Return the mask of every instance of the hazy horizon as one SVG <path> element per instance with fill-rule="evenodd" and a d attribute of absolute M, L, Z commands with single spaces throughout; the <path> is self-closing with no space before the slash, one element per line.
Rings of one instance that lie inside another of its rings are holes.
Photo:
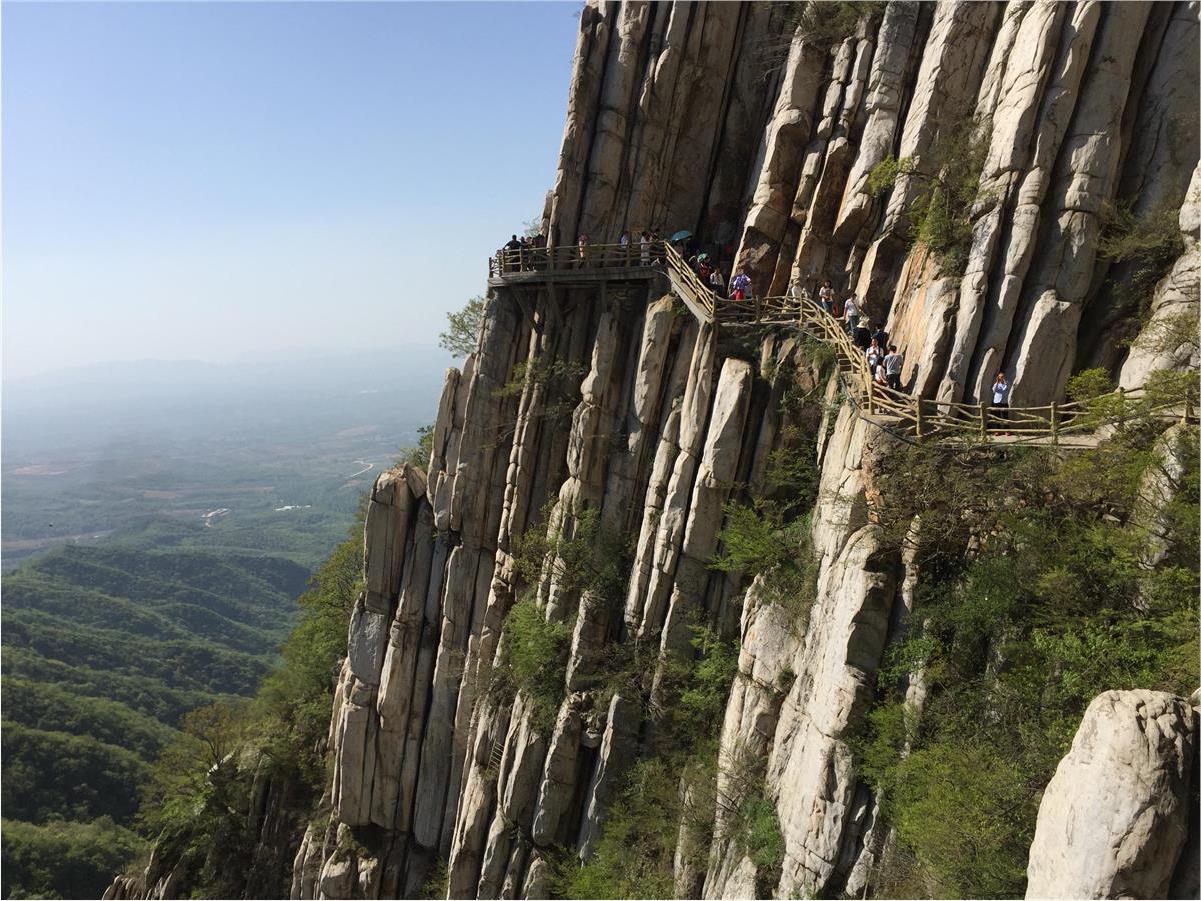
<path fill-rule="evenodd" d="M 486 256 L 537 213 L 554 179 L 580 4 L 568 3 L 405 3 L 5 4 L 3 38 L 4 382 L 93 365 L 155 360 L 218 363 L 293 350 L 336 353 L 435 343 L 448 312 L 485 288 Z"/>

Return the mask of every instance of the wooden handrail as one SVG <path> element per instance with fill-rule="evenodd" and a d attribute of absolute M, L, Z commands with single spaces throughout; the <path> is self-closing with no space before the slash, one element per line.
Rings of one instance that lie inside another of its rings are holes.
<path fill-rule="evenodd" d="M 838 360 L 842 387 L 860 415 L 879 427 L 908 440 L 948 440 L 958 442 L 1045 443 L 1061 445 L 1064 439 L 1082 439 L 1109 425 L 1121 425 L 1132 418 L 1146 417 L 1194 422 L 1198 403 L 1195 384 L 1182 395 L 1156 401 L 1142 389 L 1117 391 L 1091 399 L 1027 407 L 1006 407 L 927 400 L 874 383 L 864 352 L 856 345 L 841 323 L 803 290 L 800 294 L 737 300 L 717 296 L 669 242 L 653 242 L 647 245 L 631 244 L 570 245 L 547 248 L 501 249 L 489 262 L 490 275 L 502 279 L 519 273 L 594 270 L 661 265 L 674 288 L 703 321 L 716 324 L 755 324 L 793 327 L 834 348 Z"/>

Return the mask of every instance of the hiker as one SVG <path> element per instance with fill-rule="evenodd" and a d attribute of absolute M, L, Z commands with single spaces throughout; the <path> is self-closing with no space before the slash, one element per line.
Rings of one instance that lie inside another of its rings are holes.
<path fill-rule="evenodd" d="M 870 324 L 866 319 L 853 327 L 852 336 L 854 342 L 857 347 L 865 352 L 871 343 L 871 337 Z"/>
<path fill-rule="evenodd" d="M 889 345 L 889 352 L 882 361 L 885 371 L 887 386 L 891 389 L 898 391 L 903 390 L 901 386 L 901 375 L 903 367 L 903 355 L 897 352 L 897 345 Z"/>
<path fill-rule="evenodd" d="M 888 347 L 888 334 L 881 325 L 877 327 L 872 336 L 872 337 L 878 344 L 881 349 Z"/>
<path fill-rule="evenodd" d="M 519 268 L 522 244 L 515 233 L 513 234 L 510 241 L 503 246 L 504 253 L 502 255 L 504 262 L 503 271 L 514 271 Z"/>
<path fill-rule="evenodd" d="M 578 263 L 581 268 L 586 265 L 588 250 L 587 252 L 588 236 L 582 232 L 578 237 Z"/>
<path fill-rule="evenodd" d="M 852 334 L 857 326 L 860 316 L 860 310 L 856 302 L 855 296 L 853 294 L 847 297 L 844 305 L 843 318 L 846 325 L 846 329 L 849 334 Z"/>
<path fill-rule="evenodd" d="M 1009 406 L 1010 386 L 1003 371 L 998 371 L 991 389 L 993 411 L 997 419 L 1005 421 L 1008 426 L 1009 420 Z"/>
<path fill-rule="evenodd" d="M 884 355 L 884 351 L 875 338 L 872 338 L 870 344 L 865 353 L 870 371 L 874 373 L 880 363 L 881 365 Z"/>
<path fill-rule="evenodd" d="M 818 293 L 820 303 L 827 313 L 833 315 L 835 303 L 835 293 L 833 288 L 829 279 L 823 281 Z"/>
<path fill-rule="evenodd" d="M 876 364 L 873 370 L 874 372 L 874 376 L 873 380 L 876 385 L 883 386 L 888 386 L 887 376 L 883 362 L 881 362 Z"/>
<path fill-rule="evenodd" d="M 650 266 L 650 251 L 651 237 L 649 232 L 644 229 L 641 233 L 639 241 L 640 255 L 640 261 L 642 266 Z"/>
<path fill-rule="evenodd" d="M 751 281 L 744 271 L 739 271 L 730 282 L 730 286 L 732 290 L 731 297 L 735 300 L 745 300 L 750 298 L 751 292 Z"/>
<path fill-rule="evenodd" d="M 720 270 L 715 266 L 709 276 L 709 284 L 713 291 L 720 295 L 725 294 L 726 290 L 726 284 Z"/>
<path fill-rule="evenodd" d="M 533 260 L 532 268 L 536 270 L 542 270 L 547 268 L 548 262 L 548 254 L 544 252 L 547 245 L 547 240 L 545 234 L 541 233 L 534 236 L 530 242 L 534 252 L 530 254 Z"/>

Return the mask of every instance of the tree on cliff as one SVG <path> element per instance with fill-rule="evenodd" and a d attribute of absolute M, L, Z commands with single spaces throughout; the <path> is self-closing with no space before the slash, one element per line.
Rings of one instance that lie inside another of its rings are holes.
<path fill-rule="evenodd" d="M 486 299 L 478 295 L 468 300 L 463 308 L 455 312 L 447 312 L 448 325 L 446 331 L 439 334 L 439 346 L 459 358 L 464 358 L 475 351 L 486 304 Z"/>

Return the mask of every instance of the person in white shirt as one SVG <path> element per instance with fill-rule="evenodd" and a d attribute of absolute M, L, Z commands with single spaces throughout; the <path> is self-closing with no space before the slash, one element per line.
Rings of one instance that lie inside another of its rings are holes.
<path fill-rule="evenodd" d="M 998 371 L 991 389 L 992 406 L 994 415 L 1008 424 L 1009 418 L 1009 404 L 1010 386 L 1003 371 Z"/>
<path fill-rule="evenodd" d="M 834 311 L 835 293 L 830 281 L 827 278 L 823 283 L 818 293 L 820 302 L 827 313 L 833 315 Z"/>
<path fill-rule="evenodd" d="M 844 308 L 844 319 L 849 333 L 853 333 L 858 324 L 860 316 L 860 310 L 856 302 L 855 296 L 852 295 L 847 298 Z"/>

